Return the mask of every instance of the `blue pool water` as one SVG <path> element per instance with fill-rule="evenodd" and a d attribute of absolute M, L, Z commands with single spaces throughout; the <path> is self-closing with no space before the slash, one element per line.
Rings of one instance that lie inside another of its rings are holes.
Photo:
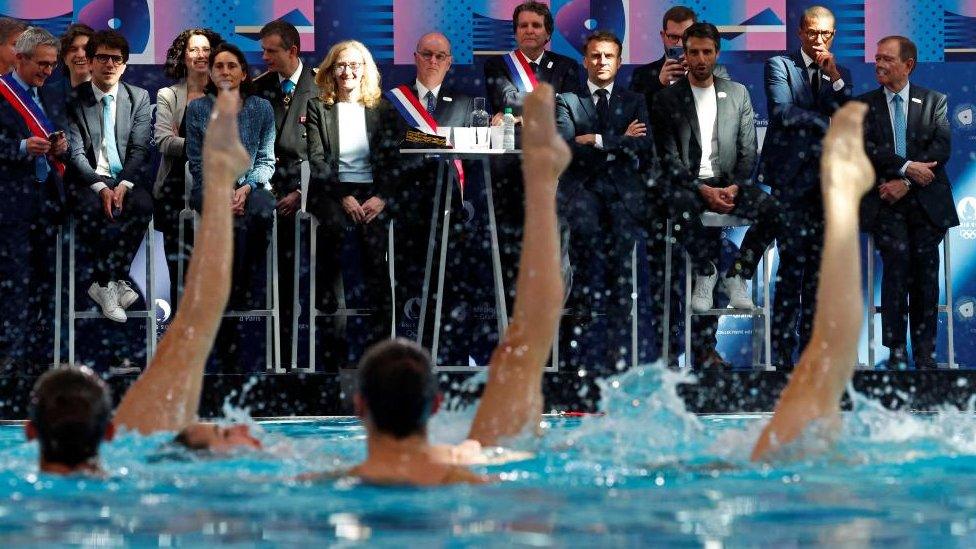
<path fill-rule="evenodd" d="M 50 477 L 36 473 L 37 446 L 23 442 L 21 426 L 0 426 L 0 545 L 194 546 L 232 543 L 244 546 L 268 546 L 361 541 L 388 544 L 584 546 L 588 544 L 694 546 L 769 546 L 870 544 L 905 546 L 976 546 L 976 419 L 971 411 L 920 415 L 885 411 L 863 397 L 855 397 L 855 411 L 846 415 L 844 430 L 832 450 L 797 462 L 755 466 L 745 460 L 764 416 L 697 416 L 687 413 L 673 390 L 681 375 L 647 367 L 607 382 L 603 391 L 606 416 L 581 419 L 547 418 L 548 429 L 541 439 L 515 442 L 538 452 L 533 459 L 480 469 L 502 478 L 495 486 L 427 489 L 369 487 L 347 480 L 312 483 L 292 480 L 300 473 L 346 468 L 364 455 L 364 433 L 358 421 L 346 418 L 261 422 L 256 427 L 269 450 L 217 460 L 190 456 L 167 446 L 168 434 L 151 437 L 123 436 L 103 448 L 102 463 L 112 476 L 107 480 Z M 471 412 L 438 414 L 431 427 L 432 439 L 455 442 L 464 436 Z"/>

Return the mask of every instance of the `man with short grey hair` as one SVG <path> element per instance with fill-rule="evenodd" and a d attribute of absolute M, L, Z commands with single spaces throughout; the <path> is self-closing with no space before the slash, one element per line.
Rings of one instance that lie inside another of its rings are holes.
<path fill-rule="evenodd" d="M 47 256 L 54 248 L 55 227 L 63 204 L 62 180 L 67 147 L 63 129 L 66 125 L 63 101 L 55 90 L 43 86 L 58 64 L 59 40 L 45 30 L 32 26 L 21 33 L 16 43 L 14 70 L 0 77 L 0 171 L 0 194 L 4 198 L 0 206 L 0 364 L 20 370 L 30 364 L 50 364 L 49 353 L 53 347 L 47 337 L 52 333 L 50 308 L 53 292 L 50 286 L 51 263 Z"/>
<path fill-rule="evenodd" d="M 15 46 L 21 34 L 28 28 L 27 24 L 20 20 L 8 17 L 0 17 L 0 74 L 5 74 L 11 71 L 14 67 L 16 59 L 16 51 Z"/>

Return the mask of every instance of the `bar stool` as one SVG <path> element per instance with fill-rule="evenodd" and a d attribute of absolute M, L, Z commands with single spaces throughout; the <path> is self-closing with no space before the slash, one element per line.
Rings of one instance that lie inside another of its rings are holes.
<path fill-rule="evenodd" d="M 278 293 L 278 253 L 277 244 L 278 216 L 274 211 L 271 238 L 266 255 L 267 280 L 266 285 L 266 307 L 262 309 L 232 310 L 223 312 L 223 318 L 238 318 L 257 317 L 267 319 L 265 333 L 266 369 L 275 373 L 284 373 L 280 360 L 280 311 Z M 184 207 L 179 216 L 178 244 L 181 252 L 185 245 L 185 222 L 192 219 L 195 233 L 199 223 L 199 214 L 191 208 L 189 202 L 190 190 L 193 180 L 188 161 L 185 165 L 185 184 Z M 184 260 L 182 252 L 178 257 L 178 299 L 183 296 Z"/>
<path fill-rule="evenodd" d="M 684 253 L 686 269 L 685 277 L 684 326 L 685 367 L 690 367 L 692 354 L 691 341 L 691 321 L 693 316 L 710 316 L 739 315 L 753 317 L 753 363 L 760 369 L 773 370 L 771 363 L 771 309 L 770 286 L 772 259 L 772 246 L 768 246 L 763 255 L 761 272 L 763 305 L 751 309 L 713 308 L 703 313 L 693 313 L 691 309 L 691 296 L 693 288 L 693 279 L 690 254 Z M 730 215 L 711 212 L 706 212 L 701 215 L 701 221 L 704 226 L 725 228 L 747 226 L 753 224 L 750 220 Z M 665 265 L 665 289 L 666 295 L 671 286 L 671 268 L 673 259 L 672 242 L 673 227 L 669 218 L 666 227 Z M 664 302 L 662 345 L 662 359 L 667 363 L 670 351 L 670 296 Z M 760 274 L 758 271 L 753 278 L 753 300 L 758 302 L 759 292 L 758 284 Z M 762 352 L 755 347 L 760 336 L 762 341 Z M 764 351 L 766 360 L 761 360 Z"/>
<path fill-rule="evenodd" d="M 156 348 L 157 318 L 155 308 L 155 269 L 154 265 L 155 239 L 154 221 L 150 220 L 144 240 L 145 252 L 147 260 L 147 273 L 145 302 L 146 310 L 126 310 L 126 316 L 130 318 L 146 318 L 146 367 L 151 360 Z M 67 311 L 68 333 L 68 363 L 75 364 L 76 321 L 80 319 L 88 319 L 103 318 L 102 314 L 95 310 L 76 311 L 76 262 L 75 257 L 76 245 L 76 219 L 71 215 L 68 224 L 67 238 L 68 244 L 68 304 Z M 54 356 L 55 364 L 60 363 L 60 297 L 62 280 L 61 275 L 61 256 L 62 232 L 59 228 L 56 258 L 56 289 L 58 293 L 55 309 L 55 351 Z"/>
<path fill-rule="evenodd" d="M 947 347 L 948 363 L 938 363 L 939 368 L 958 369 L 959 365 L 955 362 L 954 347 L 954 312 L 952 308 L 953 298 L 953 290 L 951 270 L 950 237 L 948 230 L 942 244 L 943 266 L 943 277 L 946 294 L 946 303 L 938 305 L 938 312 L 947 314 Z M 875 351 L 876 347 L 875 330 L 875 316 L 881 313 L 881 307 L 874 304 L 875 285 L 874 268 L 875 249 L 873 238 L 869 234 L 866 247 L 867 269 L 867 292 L 868 307 L 866 307 L 867 321 L 868 349 L 867 348 L 868 359 L 866 369 L 873 370 L 875 365 Z"/>

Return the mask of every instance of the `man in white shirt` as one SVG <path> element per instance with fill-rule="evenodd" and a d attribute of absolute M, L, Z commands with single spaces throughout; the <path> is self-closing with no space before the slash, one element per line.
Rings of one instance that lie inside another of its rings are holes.
<path fill-rule="evenodd" d="M 92 81 L 78 86 L 76 98 L 69 107 L 70 180 L 75 183 L 73 191 L 79 243 L 89 250 L 94 260 L 93 281 L 88 289 L 89 296 L 99 305 L 104 316 L 116 322 L 126 322 L 125 310 L 140 297 L 128 282 L 128 270 L 142 240 L 152 215 L 152 206 L 149 152 L 151 129 L 151 112 L 148 91 L 120 81 L 129 58 L 129 44 L 122 35 L 114 31 L 99 31 L 88 41 L 86 51 L 92 70 Z"/>

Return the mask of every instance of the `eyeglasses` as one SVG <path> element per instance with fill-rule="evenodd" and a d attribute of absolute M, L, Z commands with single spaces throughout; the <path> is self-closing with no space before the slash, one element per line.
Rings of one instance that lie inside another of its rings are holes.
<path fill-rule="evenodd" d="M 102 64 L 108 64 L 110 60 L 116 65 L 121 65 L 126 63 L 122 55 L 99 54 L 95 54 L 94 59 L 98 62 Z"/>
<path fill-rule="evenodd" d="M 665 36 L 669 41 L 674 42 L 679 42 L 683 39 L 683 35 L 677 34 L 667 34 L 666 32 Z"/>
<path fill-rule="evenodd" d="M 55 69 L 59 66 L 59 62 L 55 61 L 51 62 L 52 61 L 35 61 L 31 59 L 33 63 L 34 63 L 39 67 L 44 70 L 49 70 L 53 71 Z"/>
<path fill-rule="evenodd" d="M 811 40 L 815 40 L 819 37 L 823 38 L 825 41 L 831 39 L 835 35 L 835 31 L 831 30 L 818 31 L 814 30 L 807 30 L 803 32 L 807 38 Z"/>
<path fill-rule="evenodd" d="M 345 72 L 346 68 L 353 72 L 357 72 L 359 69 L 365 65 L 364 63 L 354 62 L 347 63 L 338 63 L 334 65 L 334 71 L 338 74 Z"/>
<path fill-rule="evenodd" d="M 451 54 L 440 52 L 422 51 L 424 52 L 415 52 L 426 61 L 436 60 L 438 63 L 442 62 L 451 57 Z"/>
<path fill-rule="evenodd" d="M 211 47 L 192 47 L 187 49 L 187 53 L 192 54 L 196 54 L 201 53 L 209 55 L 211 51 Z"/>

